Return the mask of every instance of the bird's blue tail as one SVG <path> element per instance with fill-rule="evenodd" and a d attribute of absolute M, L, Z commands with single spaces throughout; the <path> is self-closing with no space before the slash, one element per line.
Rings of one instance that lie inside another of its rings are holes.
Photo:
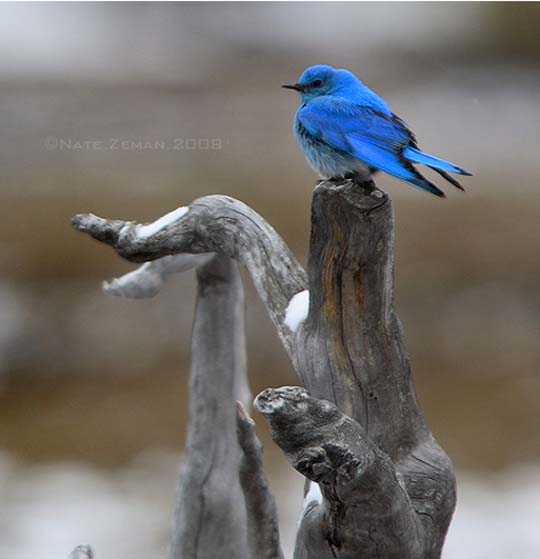
<path fill-rule="evenodd" d="M 408 146 L 404 150 L 402 154 L 409 162 L 423 164 L 429 167 L 435 171 L 457 188 L 461 190 L 465 190 L 462 186 L 455 178 L 448 174 L 448 172 L 456 173 L 462 175 L 470 176 L 472 174 L 460 167 L 449 162 L 428 154 L 422 152 L 412 146 Z M 429 190 L 429 189 L 424 186 L 420 187 Z"/>
<path fill-rule="evenodd" d="M 445 194 L 439 188 L 429 181 L 418 172 L 411 164 L 409 169 L 408 169 L 410 176 L 402 179 L 412 185 L 422 189 L 431 193 L 439 197 L 444 198 Z"/>
<path fill-rule="evenodd" d="M 402 155 L 410 161 L 414 163 L 423 164 L 432 168 L 432 169 L 455 173 L 462 175 L 471 176 L 471 173 L 460 167 L 444 160 L 420 151 L 414 147 L 408 146 L 404 150 Z"/>

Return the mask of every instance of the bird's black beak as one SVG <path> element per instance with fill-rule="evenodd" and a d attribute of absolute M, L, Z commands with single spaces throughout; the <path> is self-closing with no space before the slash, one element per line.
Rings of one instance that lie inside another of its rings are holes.
<path fill-rule="evenodd" d="M 304 90 L 304 86 L 301 85 L 297 83 L 298 84 L 290 85 L 284 85 L 280 86 L 283 88 L 290 89 L 300 92 L 301 92 Z"/>

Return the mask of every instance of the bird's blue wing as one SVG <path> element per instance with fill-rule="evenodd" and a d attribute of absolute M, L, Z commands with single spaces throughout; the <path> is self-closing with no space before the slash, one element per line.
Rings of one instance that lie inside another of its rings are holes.
<path fill-rule="evenodd" d="M 311 135 L 375 168 L 405 180 L 418 178 L 414 170 L 401 155 L 403 148 L 414 142 L 414 137 L 401 121 L 383 114 L 369 107 L 356 105 L 345 100 L 327 97 L 321 97 L 312 101 L 300 109 L 298 113 L 299 121 Z"/>
<path fill-rule="evenodd" d="M 429 166 L 458 188 L 464 189 L 447 171 L 465 175 L 471 175 L 467 171 L 449 162 L 422 152 L 418 148 L 415 137 L 402 120 L 391 113 L 386 114 L 370 106 L 356 104 L 342 98 L 325 96 L 314 99 L 299 109 L 297 117 L 302 126 L 314 137 L 366 163 L 373 168 L 387 173 L 439 196 L 444 196 L 443 192 L 419 173 L 412 164 L 419 163 Z"/>

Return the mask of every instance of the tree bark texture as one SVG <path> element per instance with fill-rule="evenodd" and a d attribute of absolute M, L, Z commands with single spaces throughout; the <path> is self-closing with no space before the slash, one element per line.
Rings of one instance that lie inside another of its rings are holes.
<path fill-rule="evenodd" d="M 192 358 L 189 395 L 189 423 L 185 453 L 180 473 L 170 557 L 174 559 L 214 559 L 221 556 L 248 559 L 248 552 L 245 528 L 246 520 L 243 494 L 238 477 L 241 451 L 237 443 L 235 402 L 248 393 L 247 383 L 243 315 L 243 292 L 236 264 L 224 256 L 217 256 L 197 270 L 198 289 L 192 339 Z"/>
<path fill-rule="evenodd" d="M 434 439 L 419 408 L 393 296 L 393 213 L 390 199 L 372 183 L 364 188 L 349 181 L 323 181 L 315 188 L 312 205 L 310 250 L 307 275 L 272 226 L 245 204 L 225 196 L 205 196 L 151 224 L 105 220 L 89 214 L 74 217 L 74 227 L 114 247 L 121 256 L 135 262 L 155 261 L 117 281 L 116 294 L 138 297 L 154 294 L 169 271 L 202 264 L 188 259 L 192 254 L 207 259 L 210 252 L 237 260 L 246 267 L 305 388 L 289 387 L 264 391 L 256 400 L 256 407 L 269 422 L 273 437 L 296 469 L 311 481 L 297 535 L 295 559 L 417 559 L 438 559 L 455 505 L 455 481 L 451 462 Z M 205 443 L 195 451 L 197 436 L 204 441 L 210 424 L 192 417 L 188 450 L 193 449 L 201 467 L 214 455 L 229 459 L 228 474 L 237 468 L 241 485 L 230 484 L 230 504 L 244 497 L 244 507 L 227 533 L 230 538 L 243 522 L 244 543 L 231 556 L 242 558 L 244 549 L 256 559 L 280 557 L 274 503 L 263 477 L 259 446 L 250 442 L 251 424 L 241 408 L 236 418 L 241 455 L 231 449 L 232 410 L 221 410 L 223 446 L 218 440 L 211 456 Z M 224 260 L 213 259 L 201 269 L 221 263 L 221 272 L 199 272 L 199 294 L 193 339 L 192 396 L 194 402 L 230 402 L 237 397 L 230 384 L 217 388 L 209 385 L 234 373 L 238 361 L 230 358 L 220 366 L 219 348 L 226 337 L 230 343 L 238 343 L 241 335 L 212 330 L 219 321 L 211 307 L 235 317 L 234 289 L 221 298 Z M 201 494 L 201 476 L 184 474 L 184 504 Z M 309 288 L 309 310 L 292 311 L 297 295 Z M 192 528 L 177 523 L 186 542 Z M 197 389 L 196 377 L 207 388 L 210 393 Z M 177 553 L 173 559 L 194 557 Z M 212 529 L 214 539 L 221 537 Z"/>
<path fill-rule="evenodd" d="M 308 269 L 310 297 L 309 315 L 299 330 L 297 342 L 298 362 L 304 385 L 312 396 L 332 401 L 346 414 L 357 421 L 363 429 L 365 436 L 388 456 L 403 481 L 415 514 L 421 523 L 422 555 L 396 549 L 394 557 L 438 557 L 455 507 L 455 480 L 451 462 L 431 435 L 417 401 L 408 358 L 404 345 L 401 326 L 394 307 L 393 274 L 394 219 L 390 198 L 380 190 L 373 189 L 368 193 L 353 184 L 322 183 L 315 189 L 312 207 L 312 228 Z M 385 551 L 380 557 L 391 557 Z M 370 557 L 379 557 L 371 552 Z"/>

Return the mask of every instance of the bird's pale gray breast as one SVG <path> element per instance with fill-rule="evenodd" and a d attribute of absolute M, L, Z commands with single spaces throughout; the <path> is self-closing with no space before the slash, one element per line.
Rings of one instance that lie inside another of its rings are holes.
<path fill-rule="evenodd" d="M 368 180 L 371 175 L 371 170 L 368 165 L 344 152 L 333 147 L 323 140 L 312 135 L 302 124 L 298 118 L 295 118 L 294 127 L 294 134 L 309 164 L 319 175 L 323 179 L 342 177 L 352 174 L 357 175 L 364 180 Z"/>

